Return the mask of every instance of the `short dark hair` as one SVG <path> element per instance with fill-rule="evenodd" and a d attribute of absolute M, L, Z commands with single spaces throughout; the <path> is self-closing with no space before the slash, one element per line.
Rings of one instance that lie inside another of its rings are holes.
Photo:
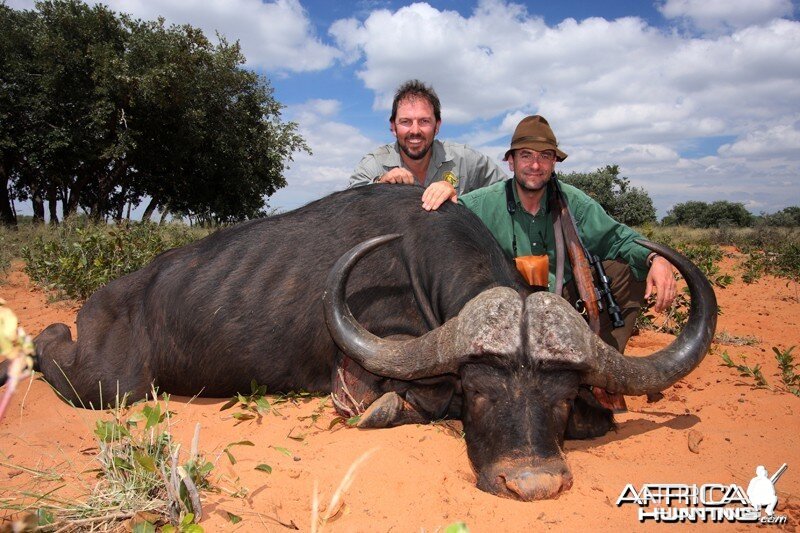
<path fill-rule="evenodd" d="M 441 119 L 441 107 L 439 99 L 433 88 L 416 79 L 405 81 L 397 90 L 394 97 L 390 119 L 390 122 L 394 122 L 397 113 L 397 109 L 400 102 L 407 99 L 423 98 L 429 102 L 433 108 L 434 116 L 438 123 Z"/>

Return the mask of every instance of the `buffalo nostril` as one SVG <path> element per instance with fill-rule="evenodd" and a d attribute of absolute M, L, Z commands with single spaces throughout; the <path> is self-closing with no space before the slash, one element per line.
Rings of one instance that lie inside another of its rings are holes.
<path fill-rule="evenodd" d="M 526 501 L 555 498 L 562 492 L 568 489 L 572 486 L 572 478 L 569 473 L 563 474 L 556 474 L 545 472 L 534 472 L 525 470 L 510 476 L 498 476 L 503 479 L 505 486 L 512 494 L 516 498 Z"/>

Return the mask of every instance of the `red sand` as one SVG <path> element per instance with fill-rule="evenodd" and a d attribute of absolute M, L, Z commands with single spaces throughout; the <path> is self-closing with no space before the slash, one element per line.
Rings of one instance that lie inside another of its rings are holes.
<path fill-rule="evenodd" d="M 784 462 L 790 466 L 776 485 L 779 500 L 776 514 L 788 516 L 787 525 L 760 526 L 796 532 L 800 518 L 800 399 L 784 391 L 771 347 L 798 346 L 794 353 L 800 363 L 800 305 L 797 286 L 769 276 L 751 285 L 742 284 L 736 258 L 727 257 L 722 268 L 735 276 L 735 284 L 716 291 L 722 311 L 717 332 L 758 338 L 756 346 L 716 345 L 695 372 L 664 392 L 663 400 L 648 404 L 644 398 L 628 398 L 629 412 L 618 416 L 619 430 L 592 441 L 568 441 L 565 452 L 575 480 L 573 488 L 555 500 L 524 503 L 498 498 L 477 490 L 458 422 L 366 431 L 330 425 L 335 415 L 328 398 L 316 398 L 297 404 L 284 404 L 261 419 L 238 423 L 230 415 L 237 410 L 219 411 L 225 400 L 171 398 L 175 435 L 187 450 L 197 422 L 201 425 L 200 451 L 217 464 L 211 476 L 220 493 L 205 493 L 202 525 L 206 531 L 284 531 L 293 524 L 302 531 L 310 530 L 312 493 L 317 482 L 323 511 L 351 464 L 366 452 L 375 450 L 357 469 L 338 515 L 324 526 L 325 531 L 441 531 L 446 525 L 463 520 L 472 531 L 516 531 L 545 528 L 556 530 L 676 530 L 674 525 L 640 524 L 635 505 L 615 505 L 625 484 L 666 483 L 735 483 L 746 488 L 758 464 L 766 466 L 770 474 Z M 34 479 L 27 469 L 58 471 L 70 486 L 56 493 L 75 496 L 93 479 L 84 472 L 93 468 L 96 443 L 92 430 L 95 420 L 109 415 L 67 407 L 40 381 L 23 383 L 0 427 L 0 500 L 22 502 L 19 490 L 43 491 L 66 483 Z M 17 267 L 0 291 L 28 333 L 35 335 L 51 322 L 65 322 L 73 328 L 77 307 L 63 303 L 48 303 L 47 295 L 33 288 Z M 724 350 L 737 362 L 760 364 L 771 389 L 754 389 L 753 380 L 719 364 Z M 671 341 L 669 335 L 646 332 L 632 339 L 629 352 L 642 355 Z M 229 443 L 250 439 L 256 446 L 231 448 L 237 462 L 233 466 L 222 451 Z M 725 523 L 716 530 L 750 531 L 758 525 Z M 254 469 L 262 462 L 273 467 L 271 475 Z M 702 438 L 696 453 L 689 449 L 689 441 Z M 235 526 L 228 520 L 228 512 L 243 517 Z M 275 448 L 289 449 L 290 457 Z M 322 413 L 314 422 L 310 415 Z"/>

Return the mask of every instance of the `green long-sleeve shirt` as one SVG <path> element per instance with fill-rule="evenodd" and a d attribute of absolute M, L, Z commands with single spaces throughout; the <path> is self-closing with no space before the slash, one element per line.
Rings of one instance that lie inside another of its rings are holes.
<path fill-rule="evenodd" d="M 533 216 L 522 207 L 515 187 L 512 186 L 516 208 L 513 216 L 509 214 L 506 201 L 505 182 L 499 182 L 460 196 L 458 201 L 476 214 L 490 230 L 508 257 L 513 258 L 512 236 L 516 235 L 516 256 L 547 254 L 549 258 L 549 283 L 551 292 L 555 284 L 555 239 L 551 209 L 548 200 L 549 190 L 543 195 L 538 213 Z M 593 255 L 597 255 L 603 260 L 620 259 L 629 264 L 635 277 L 640 281 L 645 279 L 648 271 L 646 263 L 649 250 L 635 243 L 633 239 L 642 239 L 641 235 L 610 217 L 597 202 L 575 187 L 560 183 L 584 245 Z M 567 256 L 565 262 L 564 283 L 572 279 L 571 265 Z"/>

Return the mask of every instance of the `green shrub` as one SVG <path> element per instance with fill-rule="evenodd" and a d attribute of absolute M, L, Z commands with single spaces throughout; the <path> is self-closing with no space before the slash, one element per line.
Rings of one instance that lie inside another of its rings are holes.
<path fill-rule="evenodd" d="M 47 289 L 54 290 L 66 297 L 85 299 L 100 287 L 117 278 L 140 269 L 157 255 L 169 249 L 189 243 L 206 234 L 181 225 L 160 226 L 150 223 L 127 223 L 109 226 L 74 223 L 67 223 L 35 237 L 30 245 L 23 247 L 21 254 L 26 263 L 25 271 L 35 283 Z"/>
<path fill-rule="evenodd" d="M 704 240 L 695 240 L 691 242 L 680 241 L 675 243 L 676 235 L 670 232 L 661 235 L 659 241 L 678 250 L 694 263 L 715 287 L 724 288 L 731 284 L 733 279 L 730 275 L 720 274 L 719 263 L 723 257 L 723 252 L 719 247 Z M 662 316 L 657 316 L 652 308 L 656 300 L 653 296 L 637 318 L 636 327 L 640 329 L 648 329 L 677 335 L 687 323 L 690 300 L 688 289 L 684 287 L 683 291 L 679 291 L 670 308 L 665 311 Z M 682 279 L 679 275 L 674 273 L 676 280 Z M 717 310 L 721 315 L 721 310 Z"/>
<path fill-rule="evenodd" d="M 5 278 L 8 274 L 10 270 L 12 256 L 6 241 L 6 238 L 4 234 L 0 234 L 0 274 Z"/>
<path fill-rule="evenodd" d="M 729 275 L 721 275 L 718 264 L 723 257 L 723 252 L 718 246 L 705 242 L 701 242 L 696 244 L 685 244 L 679 248 L 681 252 L 689 258 L 703 273 L 712 284 L 718 287 L 723 288 L 731 284 L 734 279 Z"/>
<path fill-rule="evenodd" d="M 172 421 L 174 413 L 169 410 L 169 396 L 163 395 L 159 402 L 153 390 L 153 401 L 138 404 L 131 410 L 125 404 L 126 398 L 118 399 L 114 408 L 110 410 L 111 419 L 97 419 L 94 432 L 97 441 L 96 470 L 97 483 L 84 487 L 85 493 L 78 499 L 61 497 L 58 492 L 65 484 L 45 492 L 25 492 L 10 502 L 0 502 L 0 510 L 35 512 L 36 524 L 47 531 L 123 531 L 180 531 L 202 533 L 203 528 L 193 523 L 202 516 L 201 492 L 211 490 L 209 479 L 215 465 L 198 452 L 200 424 L 197 424 L 189 453 L 181 453 L 181 445 L 173 438 Z"/>

